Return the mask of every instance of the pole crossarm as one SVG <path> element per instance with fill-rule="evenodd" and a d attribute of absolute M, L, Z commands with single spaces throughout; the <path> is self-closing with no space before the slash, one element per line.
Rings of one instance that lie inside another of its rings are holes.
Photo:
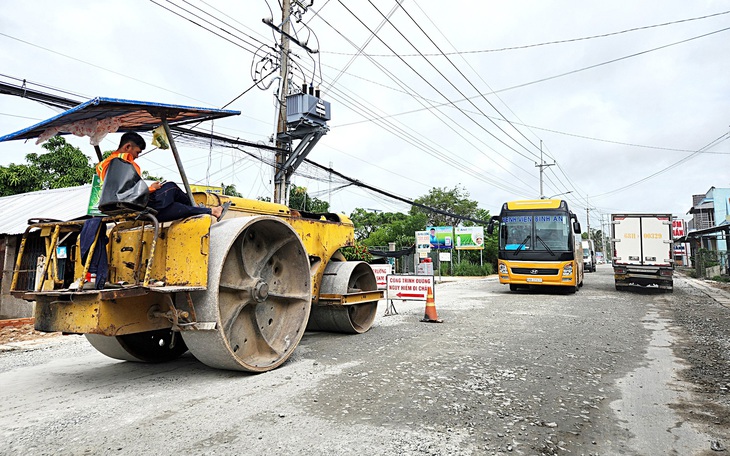
<path fill-rule="evenodd" d="M 264 18 L 266 19 L 262 19 L 263 23 L 264 23 L 279 33 L 285 36 L 292 42 L 293 42 L 306 51 L 311 54 L 315 54 L 319 52 L 318 50 L 314 50 L 310 48 L 305 44 L 300 42 L 297 38 L 294 37 L 286 31 L 281 28 L 273 23 L 272 19 L 268 19 Z"/>

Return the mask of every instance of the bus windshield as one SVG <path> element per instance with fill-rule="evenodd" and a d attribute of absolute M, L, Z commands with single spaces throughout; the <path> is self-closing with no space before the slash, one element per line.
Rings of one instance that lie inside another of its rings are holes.
<path fill-rule="evenodd" d="M 561 211 L 520 211 L 519 213 L 513 212 L 503 215 L 501 219 L 501 229 L 506 231 L 506 235 L 500 235 L 500 249 L 520 251 L 524 250 L 547 251 L 571 251 L 570 238 L 570 218 L 568 213 Z"/>

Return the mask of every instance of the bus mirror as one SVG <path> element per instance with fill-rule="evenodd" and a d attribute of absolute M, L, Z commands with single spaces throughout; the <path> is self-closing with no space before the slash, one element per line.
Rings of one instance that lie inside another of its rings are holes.
<path fill-rule="evenodd" d="M 494 225 L 497 220 L 497 217 L 495 216 L 490 219 L 488 224 L 487 227 L 487 234 L 492 235 L 494 230 Z"/>
<path fill-rule="evenodd" d="M 579 222 L 578 221 L 574 221 L 573 224 L 573 229 L 574 233 L 579 234 L 581 233 L 581 226 Z"/>

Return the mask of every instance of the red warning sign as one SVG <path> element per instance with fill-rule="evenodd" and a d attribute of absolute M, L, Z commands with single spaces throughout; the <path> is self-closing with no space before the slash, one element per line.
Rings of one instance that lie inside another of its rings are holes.
<path fill-rule="evenodd" d="M 388 264 L 380 264 L 376 265 L 372 264 L 370 265 L 375 275 L 378 289 L 386 289 L 386 276 L 392 273 L 392 265 Z"/>

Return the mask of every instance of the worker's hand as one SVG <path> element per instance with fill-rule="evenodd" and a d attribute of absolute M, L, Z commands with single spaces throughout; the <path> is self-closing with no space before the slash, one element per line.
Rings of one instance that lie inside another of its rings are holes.
<path fill-rule="evenodd" d="M 154 191 L 159 190 L 162 186 L 162 182 L 153 182 L 150 186 L 150 191 Z"/>

